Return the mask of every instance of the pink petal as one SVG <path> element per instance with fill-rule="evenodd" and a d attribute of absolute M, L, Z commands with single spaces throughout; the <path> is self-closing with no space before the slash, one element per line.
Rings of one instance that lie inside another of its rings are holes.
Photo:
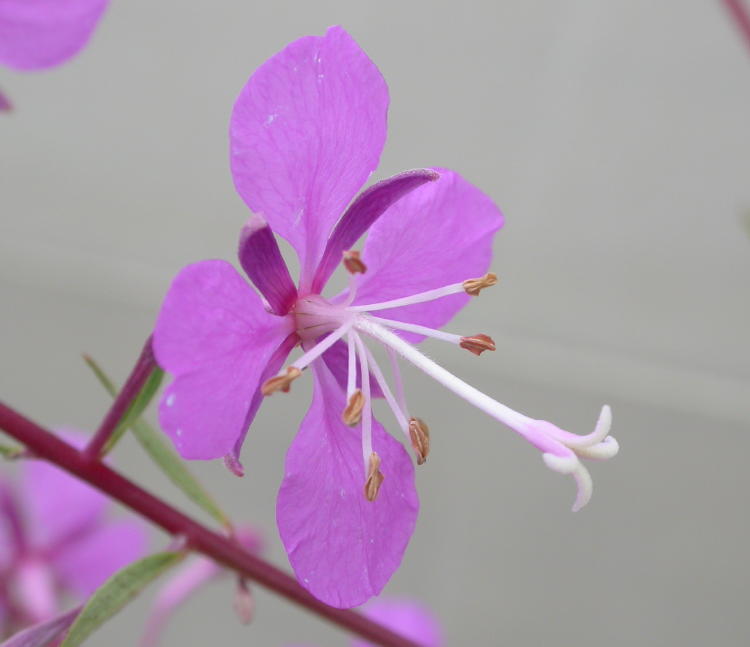
<path fill-rule="evenodd" d="M 418 500 L 414 483 L 414 467 L 403 446 L 388 435 L 377 421 L 373 421 L 373 447 L 382 459 L 381 470 L 386 477 L 375 502 L 368 502 L 362 492 L 365 479 L 359 429 L 352 429 L 343 424 L 340 417 L 345 404 L 345 393 L 325 365 L 317 361 L 314 365 L 316 379 L 312 404 L 286 456 L 285 473 L 277 503 L 277 520 L 281 537 L 299 582 L 320 600 L 337 608 L 357 606 L 380 592 L 399 565 L 416 523 Z"/>
<path fill-rule="evenodd" d="M 161 425 L 184 458 L 212 459 L 220 457 L 230 452 L 245 430 L 246 417 L 265 367 L 274 351 L 294 327 L 291 318 L 276 317 L 265 310 L 259 297 L 230 264 L 223 261 L 206 261 L 185 267 L 173 282 L 162 307 L 154 332 L 154 350 L 158 363 L 177 377 L 162 396 L 159 413 Z"/>
<path fill-rule="evenodd" d="M 26 520 L 28 540 L 36 549 L 51 550 L 71 537 L 80 533 L 93 526 L 101 519 L 107 504 L 107 498 L 98 491 L 65 472 L 41 460 L 27 460 L 21 465 L 20 493 Z M 86 435 L 69 429 L 57 430 L 67 441 L 79 447 L 83 447 L 87 439 Z"/>
<path fill-rule="evenodd" d="M 482 275 L 488 270 L 492 255 L 492 243 L 494 235 L 504 222 L 502 215 L 491 199 L 456 173 L 442 169 L 436 169 L 441 175 L 440 180 L 422 185 L 391 206 L 372 226 L 361 256 L 369 269 L 361 278 L 355 304 L 373 303 L 403 297 L 452 284 Z M 445 324 L 466 304 L 470 297 L 462 293 L 429 302 L 376 312 L 378 316 L 439 328 Z M 414 335 L 406 334 L 412 339 L 420 339 Z"/>
<path fill-rule="evenodd" d="M 0 63 L 19 70 L 28 70 L 46 68 L 59 64 L 73 56 L 85 46 L 108 4 L 108 0 L 0 0 Z"/>
<path fill-rule="evenodd" d="M 440 624 L 434 614 L 424 605 L 417 601 L 408 599 L 383 597 L 376 600 L 366 606 L 363 611 L 366 616 L 388 627 L 403 636 L 417 643 L 423 647 L 440 647 L 444 644 Z M 352 642 L 352 647 L 372 647 L 372 643 L 356 640 Z"/>
<path fill-rule="evenodd" d="M 300 256 L 304 287 L 308 287 L 331 228 L 376 166 L 385 141 L 388 91 L 380 72 L 345 30 L 332 26 L 323 37 L 309 36 L 295 41 L 265 63 L 252 75 L 236 102 L 230 123 L 231 165 L 237 190 L 251 209 L 265 218 L 273 229 L 292 244 Z"/>
<path fill-rule="evenodd" d="M 53 564 L 58 576 L 65 586 L 83 599 L 89 595 L 113 574 L 128 564 L 145 555 L 147 547 L 147 533 L 143 524 L 137 520 L 113 520 L 102 524 L 69 542 L 54 555 Z"/>
<path fill-rule="evenodd" d="M 297 298 L 297 292 L 272 231 L 265 221 L 260 216 L 252 215 L 241 233 L 238 254 L 241 265 L 250 279 L 269 304 L 272 312 L 278 315 L 284 315 L 291 309 Z"/>
<path fill-rule="evenodd" d="M 312 287 L 313 293 L 321 293 L 332 273 L 341 262 L 343 253 L 351 248 L 358 240 L 387 209 L 392 204 L 411 191 L 427 182 L 439 180 L 439 174 L 430 169 L 416 169 L 398 174 L 369 187 L 358 196 L 346 210 L 332 232 L 315 275 Z"/>

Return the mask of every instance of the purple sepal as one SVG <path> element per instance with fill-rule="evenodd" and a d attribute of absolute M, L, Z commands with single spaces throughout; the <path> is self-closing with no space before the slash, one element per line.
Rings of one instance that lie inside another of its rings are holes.
<path fill-rule="evenodd" d="M 31 626 L 17 633 L 1 644 L 0 647 L 43 647 L 58 637 L 71 626 L 81 611 L 81 607 L 77 607 L 73 609 L 40 623 Z"/>
<path fill-rule="evenodd" d="M 297 296 L 297 291 L 280 251 L 273 233 L 267 223 L 259 216 L 253 214 L 241 231 L 238 251 L 239 261 L 249 278 L 264 297 L 275 314 L 285 315 L 295 303 Z"/>
<path fill-rule="evenodd" d="M 327 281 L 341 261 L 343 252 L 349 249 L 392 204 L 413 190 L 426 183 L 438 180 L 441 174 L 431 169 L 415 169 L 398 174 L 375 184 L 364 191 L 353 201 L 336 224 L 327 242 L 324 253 L 316 272 L 312 287 L 312 293 L 321 293 Z"/>

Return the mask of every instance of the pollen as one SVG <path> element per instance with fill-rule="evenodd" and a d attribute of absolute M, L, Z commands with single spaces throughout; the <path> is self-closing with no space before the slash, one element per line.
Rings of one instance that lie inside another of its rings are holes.
<path fill-rule="evenodd" d="M 379 471 L 381 460 L 376 452 L 372 452 L 369 459 L 368 475 L 364 487 L 364 494 L 368 501 L 374 502 L 378 496 L 379 490 L 384 479 L 384 475 Z"/>
<path fill-rule="evenodd" d="M 365 403 L 365 398 L 361 390 L 357 389 L 350 397 L 347 405 L 342 414 L 342 419 L 344 423 L 351 427 L 355 426 L 360 422 L 362 413 Z"/>
<path fill-rule="evenodd" d="M 488 273 L 481 277 L 467 280 L 462 283 L 464 291 L 471 296 L 478 296 L 482 289 L 491 287 L 497 284 L 498 280 L 497 276 L 493 273 Z"/>
<path fill-rule="evenodd" d="M 361 258 L 360 252 L 355 250 L 348 250 L 343 252 L 343 264 L 347 271 L 352 274 L 362 273 L 363 274 L 366 272 L 367 268 Z"/>
<path fill-rule="evenodd" d="M 496 349 L 495 343 L 492 338 L 484 334 L 478 334 L 470 337 L 461 337 L 459 345 L 463 348 L 478 356 L 483 352 L 487 350 L 491 351 L 495 351 Z"/>
<path fill-rule="evenodd" d="M 421 418 L 410 417 L 408 428 L 412 446 L 415 453 L 418 465 L 422 465 L 426 460 L 430 450 L 430 438 L 428 425 Z"/>
<path fill-rule="evenodd" d="M 290 365 L 286 370 L 285 374 L 271 378 L 261 385 L 261 391 L 264 396 L 268 396 L 278 391 L 288 393 L 290 390 L 291 383 L 301 375 L 301 370 L 298 368 Z"/>

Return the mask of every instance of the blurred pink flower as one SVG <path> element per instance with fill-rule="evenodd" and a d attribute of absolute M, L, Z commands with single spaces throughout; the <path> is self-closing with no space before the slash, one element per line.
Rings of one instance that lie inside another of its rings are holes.
<path fill-rule="evenodd" d="M 145 553 L 147 542 L 146 528 L 134 518 L 110 519 L 107 515 L 109 504 L 102 494 L 48 463 L 29 459 L 20 464 L 20 478 L 15 482 L 0 479 L 0 636 L 10 634 L 24 626 L 48 620 L 60 612 L 66 599 L 76 604 L 83 601 L 112 574 Z M 71 442 L 84 439 L 81 435 L 68 431 L 63 434 Z"/>
<path fill-rule="evenodd" d="M 254 214 L 241 233 L 238 258 L 261 298 L 229 263 L 219 260 L 196 263 L 183 269 L 170 286 L 154 330 L 154 350 L 159 364 L 175 376 L 160 402 L 160 422 L 182 456 L 193 460 L 226 457 L 228 467 L 241 474 L 240 448 L 264 395 L 285 390 L 310 366 L 315 380 L 313 402 L 288 452 L 276 510 L 280 533 L 298 580 L 322 601 L 337 607 L 357 606 L 379 593 L 399 564 L 415 525 L 418 508 L 413 466 L 405 450 L 372 416 L 371 398 L 384 396 L 420 464 L 429 452 L 429 431 L 422 421 L 409 415 L 396 359 L 403 357 L 458 395 L 512 428 L 541 450 L 549 468 L 574 475 L 580 488 L 576 508 L 587 502 L 592 484 L 578 457 L 605 458 L 617 451 L 614 439 L 604 440 L 609 430 L 609 410 L 605 407 L 595 434 L 579 437 L 517 412 L 482 394 L 423 355 L 411 344 L 429 335 L 478 354 L 495 346 L 485 334 L 465 336 L 439 331 L 478 291 L 497 282 L 488 271 L 494 235 L 503 224 L 503 215 L 486 195 L 453 171 L 438 168 L 408 171 L 378 183 L 354 197 L 376 167 L 385 142 L 388 92 L 379 70 L 344 30 L 333 26 L 323 37 L 303 37 L 263 64 L 250 78 L 235 104 L 230 126 L 232 173 L 237 190 Z M 348 291 L 332 299 L 321 296 L 327 282 L 341 261 L 352 274 Z M 364 338 L 380 342 L 391 356 L 396 389 L 394 395 Z M 298 288 L 292 280 L 273 232 L 287 239 L 298 253 L 301 271 Z M 289 352 L 300 343 L 305 353 L 279 374 Z M 366 232 L 368 236 L 361 256 L 350 249 Z"/>
<path fill-rule="evenodd" d="M 75 55 L 86 45 L 108 4 L 109 0 L 0 0 L 0 64 L 17 70 L 26 71 L 45 69 L 62 63 Z M 0 91 L 0 111 L 12 109 L 10 102 Z"/>

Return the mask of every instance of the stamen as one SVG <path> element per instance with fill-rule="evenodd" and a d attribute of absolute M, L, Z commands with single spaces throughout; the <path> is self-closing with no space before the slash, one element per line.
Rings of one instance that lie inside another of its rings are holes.
<path fill-rule="evenodd" d="M 372 442 L 372 416 L 371 401 L 370 378 L 367 356 L 364 345 L 359 336 L 354 332 L 352 333 L 356 345 L 360 362 L 360 366 L 362 386 L 362 390 L 364 398 L 364 405 L 362 413 L 362 445 L 363 459 L 365 470 L 365 474 L 369 474 L 368 464 L 373 453 Z"/>
<path fill-rule="evenodd" d="M 484 334 L 478 334 L 470 337 L 462 337 L 459 345 L 463 348 L 478 356 L 486 350 L 495 351 L 496 347 L 494 341 L 488 336 Z"/>
<path fill-rule="evenodd" d="M 375 451 L 370 454 L 367 474 L 367 478 L 364 487 L 364 491 L 366 499 L 371 502 L 375 501 L 379 492 L 380 487 L 384 479 L 384 475 L 379 470 L 381 460 Z"/>
<path fill-rule="evenodd" d="M 459 335 L 450 333 L 420 325 L 377 317 L 369 317 L 380 324 L 392 329 L 402 330 L 407 332 L 411 332 L 455 344 L 460 344 L 461 340 L 465 338 Z"/>
<path fill-rule="evenodd" d="M 349 398 L 348 403 L 342 414 L 342 421 L 349 426 L 354 427 L 361 421 L 362 413 L 365 403 L 365 399 L 361 390 L 357 389 Z"/>
<path fill-rule="evenodd" d="M 498 281 L 497 276 L 491 272 L 482 277 L 468 280 L 458 283 L 404 297 L 382 302 L 352 306 L 347 309 L 356 312 L 366 312 L 393 308 L 431 301 L 454 294 L 466 293 L 476 297 L 483 288 L 495 285 Z"/>
<path fill-rule="evenodd" d="M 291 383 L 302 374 L 301 370 L 293 366 L 288 366 L 286 370 L 285 374 L 274 377 L 264 382 L 261 388 L 261 392 L 264 396 L 268 396 L 279 391 L 286 393 L 290 391 Z"/>
<path fill-rule="evenodd" d="M 363 274 L 366 272 L 367 268 L 363 261 L 362 262 L 360 252 L 355 250 L 348 250 L 343 252 L 343 264 L 348 272 L 352 274 Z"/>
<path fill-rule="evenodd" d="M 350 331 L 347 335 L 348 357 L 347 391 L 347 398 L 351 398 L 356 388 L 356 352 L 353 334 Z"/>
<path fill-rule="evenodd" d="M 496 285 L 498 281 L 497 276 L 493 273 L 488 273 L 482 277 L 481 277 L 464 281 L 462 285 L 465 292 L 471 296 L 478 296 L 482 289 Z"/>
<path fill-rule="evenodd" d="M 394 414 L 398 423 L 406 437 L 409 438 L 408 429 L 408 424 L 407 417 L 397 402 L 381 370 L 374 357 L 367 347 L 362 342 L 362 346 L 367 354 L 369 367 L 377 381 L 386 400 Z"/>
<path fill-rule="evenodd" d="M 306 367 L 319 357 L 332 346 L 337 341 L 349 331 L 353 323 L 352 321 L 348 321 L 328 335 L 321 341 L 290 365 L 301 370 Z"/>
<path fill-rule="evenodd" d="M 412 417 L 409 421 L 409 432 L 411 443 L 416 455 L 418 465 L 422 465 L 426 460 L 430 450 L 430 443 L 429 428 L 425 422 L 418 418 Z"/>
<path fill-rule="evenodd" d="M 387 346 L 386 348 L 391 364 L 391 368 L 394 381 L 397 400 L 400 408 L 404 412 L 405 417 L 409 417 L 403 380 L 401 374 L 398 363 L 398 355 L 391 347 Z"/>

